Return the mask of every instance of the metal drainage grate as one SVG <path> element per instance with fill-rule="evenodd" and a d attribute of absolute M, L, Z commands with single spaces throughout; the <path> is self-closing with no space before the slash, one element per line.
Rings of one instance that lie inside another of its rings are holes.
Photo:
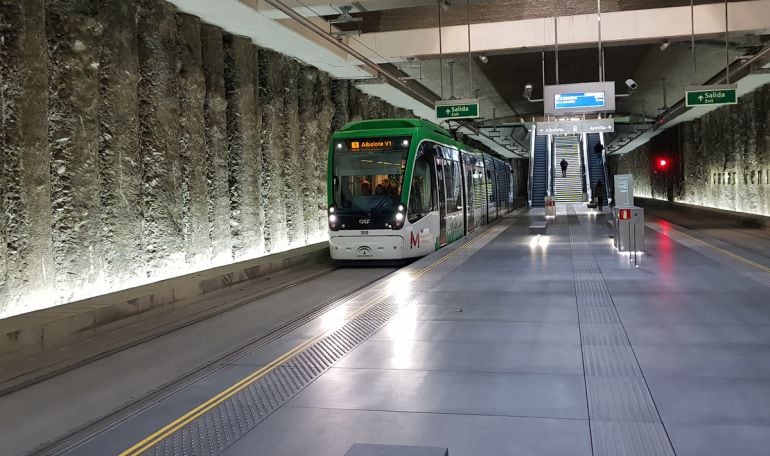
<path fill-rule="evenodd" d="M 246 386 L 213 408 L 148 449 L 144 454 L 160 456 L 174 455 L 209 456 L 220 454 L 328 369 L 341 358 L 373 334 L 398 312 L 398 306 L 393 298 L 386 298 L 372 306 L 333 332 L 296 354 L 261 378 Z M 421 293 L 411 293 L 409 302 Z"/>

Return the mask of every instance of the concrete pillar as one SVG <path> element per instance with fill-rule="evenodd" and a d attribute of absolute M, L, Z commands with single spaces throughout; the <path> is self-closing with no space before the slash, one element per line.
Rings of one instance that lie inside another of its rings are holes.
<path fill-rule="evenodd" d="M 145 274 L 142 240 L 142 154 L 139 146 L 138 43 L 136 18 L 136 4 L 132 2 L 114 2 L 110 0 L 98 0 L 98 20 L 103 28 L 100 50 L 99 75 L 99 130 L 99 179 L 102 187 L 99 195 L 101 207 L 101 235 L 104 251 L 104 273 L 110 285 L 119 286 L 127 280 L 137 279 Z"/>
<path fill-rule="evenodd" d="M 85 296 L 104 285 L 104 245 L 102 241 L 99 166 L 99 76 L 101 35 L 104 27 L 96 19 L 96 4 L 88 0 L 47 0 L 46 5 L 46 31 L 49 47 L 49 145 L 52 156 L 51 176 L 53 215 L 53 245 L 56 292 L 61 299 L 70 300 Z"/>
<path fill-rule="evenodd" d="M 283 94 L 284 92 L 283 132 L 285 137 L 282 157 L 283 173 L 283 199 L 286 216 L 286 224 L 287 240 L 290 246 L 297 246 L 304 245 L 305 235 L 304 208 L 302 199 L 303 167 L 316 166 L 314 162 L 305 162 L 300 151 L 299 95 L 298 91 L 299 87 L 300 67 L 294 59 L 285 59 Z M 302 125 L 303 130 L 307 127 Z"/>
<path fill-rule="evenodd" d="M 43 0 L 0 0 L 0 136 L 0 149 L 2 156 L 0 163 L 0 317 L 48 305 L 53 281 L 52 243 L 50 234 L 51 224 L 50 162 L 47 137 L 48 63 Z M 30 295 L 37 295 L 31 299 L 24 299 Z"/>
<path fill-rule="evenodd" d="M 230 209 L 227 130 L 227 101 L 225 93 L 223 36 L 221 28 L 203 24 L 201 30 L 203 71 L 205 82 L 204 116 L 205 128 L 205 154 L 208 202 L 207 212 L 209 241 L 211 245 L 212 259 L 217 263 L 224 262 L 232 258 L 232 244 L 230 228 Z"/>
<path fill-rule="evenodd" d="M 177 59 L 175 10 L 171 5 L 160 0 L 139 0 L 138 28 L 140 77 L 138 86 L 139 101 L 140 146 L 142 153 L 142 164 L 144 213 L 143 246 L 148 263 L 148 277 L 171 273 L 184 262 L 184 247 L 179 132 L 179 109 L 176 65 Z"/>
<path fill-rule="evenodd" d="M 284 113 L 285 93 L 284 95 L 285 58 L 279 54 L 272 51 L 260 49 L 259 54 L 260 96 L 260 104 L 262 108 L 262 168 L 263 172 L 262 189 L 263 206 L 265 211 L 265 245 L 268 252 L 286 248 L 287 241 L 286 224 L 286 214 L 283 198 L 283 154 L 285 136 L 283 132 L 286 128 Z"/>
<path fill-rule="evenodd" d="M 211 257 L 211 246 L 208 235 L 208 194 L 204 105 L 206 94 L 206 83 L 202 67 L 201 32 L 201 22 L 197 17 L 179 13 L 176 17 L 177 30 L 178 62 L 179 137 L 182 178 L 182 191 L 183 205 L 182 214 L 186 261 L 191 266 L 197 268 L 207 266 Z"/>
<path fill-rule="evenodd" d="M 259 82 L 257 51 L 248 38 L 224 34 L 225 60 L 225 83 L 227 102 L 227 133 L 230 192 L 230 218 L 234 258 L 252 257 L 264 251 L 262 240 L 262 228 L 260 188 L 260 175 L 261 167 L 259 157 L 260 124 L 258 90 Z"/>

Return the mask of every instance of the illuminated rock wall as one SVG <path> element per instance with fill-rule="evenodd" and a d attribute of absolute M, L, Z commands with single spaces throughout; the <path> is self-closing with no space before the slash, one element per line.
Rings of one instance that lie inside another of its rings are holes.
<path fill-rule="evenodd" d="M 326 162 L 330 132 L 352 119 L 411 115 L 361 93 L 348 81 L 332 81 L 329 76 L 279 54 L 255 47 L 248 39 L 232 36 L 159 0 L 0 0 L 0 283 L 0 318 L 315 242 L 326 239 Z"/>
<path fill-rule="evenodd" d="M 737 105 L 723 107 L 713 111 L 699 119 L 671 128 L 642 147 L 621 157 L 613 158 L 609 164 L 614 173 L 634 173 L 635 195 L 722 209 L 770 216 L 770 85 L 766 85 L 740 98 Z M 673 166 L 669 173 L 656 173 L 652 161 L 661 157 L 670 157 Z"/>

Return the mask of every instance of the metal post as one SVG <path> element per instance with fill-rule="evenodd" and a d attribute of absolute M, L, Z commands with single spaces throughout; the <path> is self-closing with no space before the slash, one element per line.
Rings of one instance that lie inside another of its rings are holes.
<path fill-rule="evenodd" d="M 450 100 L 451 100 L 455 99 L 454 92 L 454 70 L 453 72 L 455 62 L 452 60 L 448 62 L 449 68 L 449 73 L 450 95 Z"/>
<path fill-rule="evenodd" d="M 444 88 L 443 81 L 444 83 L 443 74 L 444 74 L 443 67 L 442 29 L 441 24 L 441 18 L 442 0 L 438 0 L 437 4 L 438 8 L 438 21 L 439 43 L 439 58 L 440 62 L 441 94 L 441 99 L 443 100 L 445 99 L 444 92 Z"/>
<path fill-rule="evenodd" d="M 663 106 L 664 110 L 668 108 L 667 103 L 667 95 L 666 78 L 664 77 L 660 79 L 662 80 L 663 97 Z"/>
<path fill-rule="evenodd" d="M 556 84 L 559 85 L 559 73 L 558 50 L 558 30 L 556 10 L 556 0 L 554 0 L 553 3 L 554 25 L 555 49 L 555 70 Z"/>
<path fill-rule="evenodd" d="M 726 66 L 725 70 L 726 76 L 726 83 L 730 85 L 729 57 L 728 41 L 729 37 L 728 12 L 728 0 L 725 0 L 725 62 Z"/>
<path fill-rule="evenodd" d="M 599 80 L 602 81 L 604 80 L 602 43 L 601 26 L 601 0 L 597 0 L 597 8 L 598 14 L 597 18 L 598 30 L 598 50 L 599 72 Z"/>
<path fill-rule="evenodd" d="M 695 49 L 694 26 L 694 0 L 691 0 L 691 49 L 692 71 L 691 84 L 695 86 L 696 70 L 696 54 Z"/>
<path fill-rule="evenodd" d="M 473 88 L 472 65 L 472 59 L 471 36 L 470 8 L 469 4 L 470 0 L 466 0 L 467 21 L 468 23 L 467 29 L 468 35 L 468 69 L 470 89 L 469 88 L 470 99 L 473 95 Z"/>
<path fill-rule="evenodd" d="M 542 85 L 542 89 L 544 92 L 545 80 L 545 54 L 544 50 L 542 51 L 541 52 L 541 67 Z"/>

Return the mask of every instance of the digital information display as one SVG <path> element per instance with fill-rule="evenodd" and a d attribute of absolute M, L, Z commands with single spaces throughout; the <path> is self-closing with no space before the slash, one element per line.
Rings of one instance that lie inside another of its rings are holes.
<path fill-rule="evenodd" d="M 615 112 L 615 81 L 604 81 L 602 82 L 582 83 L 555 85 L 545 85 L 544 90 L 544 114 L 549 115 L 563 116 L 567 114 L 584 114 L 610 112 Z"/>
<path fill-rule="evenodd" d="M 603 108 L 605 105 L 605 92 L 591 92 L 587 93 L 583 92 L 576 92 L 574 93 L 556 93 L 554 101 L 554 107 L 558 110 L 580 108 Z"/>
<path fill-rule="evenodd" d="M 404 151 L 409 149 L 410 141 L 410 137 L 376 137 L 374 138 L 359 138 L 344 140 L 345 149 L 349 152 L 372 152 L 395 151 Z M 342 150 L 343 142 L 338 142 L 338 149 Z"/>
<path fill-rule="evenodd" d="M 354 151 L 360 150 L 364 151 L 375 150 L 389 150 L 393 149 L 393 140 L 389 139 L 384 139 L 380 140 L 359 140 L 350 142 L 350 149 Z"/>

